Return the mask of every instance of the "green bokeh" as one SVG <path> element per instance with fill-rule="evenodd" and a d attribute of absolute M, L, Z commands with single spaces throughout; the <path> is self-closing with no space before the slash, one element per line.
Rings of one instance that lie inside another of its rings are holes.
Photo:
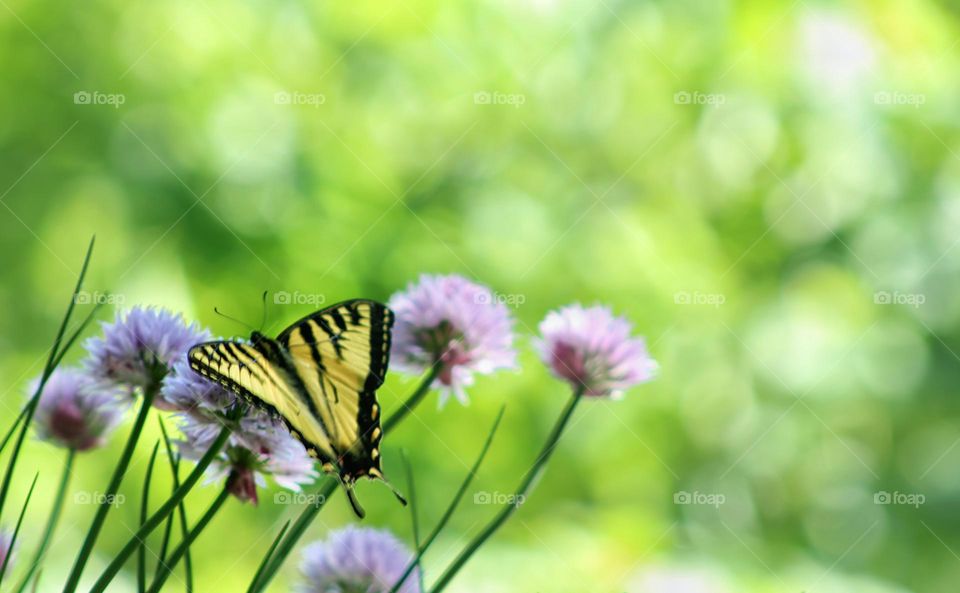
<path fill-rule="evenodd" d="M 547 310 L 573 301 L 606 303 L 633 321 L 662 367 L 657 381 L 631 390 L 622 401 L 586 401 L 532 499 L 469 565 L 450 591 L 469 592 L 954 592 L 960 571 L 960 446 L 956 385 L 960 379 L 960 193 L 957 12 L 943 2 L 505 2 L 127 2 L 99 0 L 68 6 L 0 1 L 0 268 L 0 384 L 7 413 L 21 403 L 27 380 L 38 373 L 91 233 L 98 239 L 88 290 L 116 295 L 122 305 L 155 304 L 181 311 L 226 336 L 247 331 L 213 313 L 214 306 L 256 325 L 263 290 L 299 295 L 299 305 L 269 307 L 274 330 L 325 303 L 356 296 L 385 299 L 424 272 L 464 274 L 514 299 L 522 369 L 478 380 L 468 405 L 437 410 L 434 397 L 384 444 L 385 469 L 399 484 L 398 449 L 407 448 L 416 468 L 425 525 L 435 522 L 503 402 L 508 413 L 475 488 L 507 493 L 526 469 L 567 396 L 532 353 L 530 338 Z M 241 591 L 278 527 L 298 509 L 275 504 L 272 484 L 258 509 L 232 502 L 199 541 L 193 556 L 201 591 Z M 160 433 L 154 421 L 124 485 L 127 502 L 112 513 L 88 575 L 92 578 L 131 533 L 149 447 Z M 89 506 L 70 504 L 43 575 L 50 592 L 63 580 L 93 512 Z M 494 510 L 469 499 L 426 560 L 429 582 Z M 19 501 L 36 469 L 42 494 L 55 487 L 61 453 L 31 441 L 12 494 Z M 360 485 L 370 525 L 387 526 L 409 542 L 410 522 L 385 487 Z M 103 490 L 126 427 L 107 449 L 78 460 L 76 491 Z M 355 520 L 339 492 L 304 541 Z M 50 497 L 40 496 L 29 514 L 22 556 L 33 547 Z M 393 374 L 380 394 L 389 412 L 416 383 Z M 723 496 L 721 506 L 674 504 L 681 492 Z M 882 492 L 924 495 L 924 505 L 876 504 Z M 299 577 L 291 561 L 270 591 L 286 591 Z M 194 518 L 215 493 L 208 485 L 189 500 Z M 183 590 L 176 576 L 166 590 Z"/>

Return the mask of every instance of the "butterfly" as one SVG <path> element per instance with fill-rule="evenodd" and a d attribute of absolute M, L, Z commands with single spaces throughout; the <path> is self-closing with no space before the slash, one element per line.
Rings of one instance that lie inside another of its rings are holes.
<path fill-rule="evenodd" d="M 362 518 L 364 513 L 353 491 L 353 484 L 361 477 L 386 481 L 381 468 L 380 449 L 380 406 L 375 396 L 387 373 L 394 315 L 385 305 L 371 300 L 357 299 L 342 302 L 313 313 L 294 323 L 272 339 L 255 330 L 248 341 L 226 340 L 205 342 L 193 346 L 188 353 L 189 366 L 199 374 L 224 386 L 246 402 L 282 419 L 295 438 L 302 442 L 309 455 L 319 460 L 324 471 L 338 476 L 357 515 Z"/>

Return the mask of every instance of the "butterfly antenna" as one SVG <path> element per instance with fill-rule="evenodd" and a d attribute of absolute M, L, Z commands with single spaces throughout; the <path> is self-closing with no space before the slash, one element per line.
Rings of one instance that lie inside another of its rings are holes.
<path fill-rule="evenodd" d="M 397 499 L 403 506 L 407 506 L 408 502 L 404 496 L 391 484 L 385 480 L 383 481 L 388 487 Z"/>
<path fill-rule="evenodd" d="M 257 331 L 253 327 L 238 319 L 223 313 L 214 306 L 214 312 L 219 315 L 227 319 L 239 324 L 252 331 Z"/>
<path fill-rule="evenodd" d="M 262 297 L 263 308 L 262 319 L 260 329 L 261 333 L 264 329 L 267 318 L 267 301 L 268 291 L 264 290 Z"/>
<path fill-rule="evenodd" d="M 406 499 L 400 492 L 400 491 L 391 484 L 382 473 L 376 470 L 370 470 L 369 474 L 375 477 L 381 481 L 390 489 L 393 494 L 397 499 L 403 506 L 407 506 L 408 503 Z"/>

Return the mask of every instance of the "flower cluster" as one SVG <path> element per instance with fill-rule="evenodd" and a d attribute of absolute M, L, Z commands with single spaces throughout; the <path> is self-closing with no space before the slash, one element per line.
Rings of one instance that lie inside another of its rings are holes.
<path fill-rule="evenodd" d="M 299 588 L 300 593 L 388 593 L 403 574 L 413 557 L 412 553 L 388 531 L 366 528 L 347 527 L 329 534 L 326 540 L 315 542 L 305 548 L 301 565 L 304 581 Z M 420 593 L 418 568 L 405 579 L 397 593 Z"/>
<path fill-rule="evenodd" d="M 212 479 L 225 478 L 229 491 L 242 500 L 257 502 L 257 488 L 268 474 L 280 485 L 294 490 L 318 476 L 303 444 L 294 439 L 282 421 L 258 409 L 249 408 L 223 387 L 191 371 L 185 357 L 191 345 L 210 339 L 210 332 L 167 310 L 137 307 L 102 325 L 102 335 L 86 341 L 88 356 L 83 369 L 64 369 L 52 374 L 42 392 L 35 419 L 39 438 L 80 452 L 102 445 L 126 408 L 117 395 L 152 392 L 154 406 L 178 413 L 182 438 L 178 443 L 182 456 L 195 461 L 204 455 L 225 425 L 232 429 L 227 445 L 210 467 Z M 394 367 L 411 372 L 435 371 L 442 402 L 452 394 L 466 403 L 465 388 L 473 383 L 475 375 L 516 367 L 511 313 L 489 288 L 455 275 L 425 276 L 390 298 L 390 306 L 396 314 L 392 352 Z M 543 360 L 553 374 L 589 396 L 616 396 L 628 387 L 652 378 L 656 368 L 641 339 L 631 337 L 629 322 L 612 314 L 608 308 L 572 305 L 548 314 L 540 326 L 541 336 L 536 343 Z"/>
<path fill-rule="evenodd" d="M 41 393 L 34 419 L 39 438 L 62 447 L 78 451 L 85 451 L 102 446 L 121 418 L 125 405 L 114 392 L 101 388 L 85 373 L 79 369 L 65 368 L 54 371 L 48 379 Z"/>
<path fill-rule="evenodd" d="M 209 339 L 209 332 L 194 324 L 187 324 L 181 315 L 157 308 L 136 307 L 125 313 L 117 313 L 114 323 L 102 323 L 102 336 L 89 339 L 85 345 L 88 355 L 86 364 L 90 376 L 108 385 L 131 392 L 159 384 L 175 362 L 184 358 L 189 347 L 199 342 Z M 159 399 L 154 402 L 159 407 L 163 407 L 163 400 Z"/>
<path fill-rule="evenodd" d="M 131 435 L 116 466 L 105 500 L 113 500 L 152 408 L 176 414 L 180 435 L 176 442 L 180 458 L 201 461 L 170 498 L 134 536 L 107 568 L 97 585 L 105 585 L 115 576 L 138 543 L 179 503 L 205 470 L 210 482 L 223 480 L 225 489 L 195 529 L 201 529 L 229 495 L 257 504 L 259 489 L 270 475 L 279 486 L 295 490 L 318 477 L 313 457 L 287 427 L 286 420 L 268 412 L 191 369 L 187 354 L 192 346 L 210 339 L 211 332 L 164 309 L 136 307 L 102 325 L 102 334 L 86 341 L 87 357 L 80 368 L 62 368 L 49 375 L 25 410 L 24 432 L 32 419 L 39 438 L 70 450 L 57 501 L 36 558 L 41 559 L 65 499 L 74 453 L 102 446 L 136 396 L 143 397 Z M 439 389 L 441 406 L 452 394 L 466 404 L 466 390 L 478 376 L 516 367 L 512 318 L 506 304 L 491 289 L 456 275 L 424 275 L 388 301 L 396 316 L 391 351 L 394 368 L 428 375 L 409 401 L 411 409 L 433 386 Z M 572 305 L 546 315 L 535 344 L 551 373 L 574 388 L 570 402 L 516 495 L 524 499 L 556 444 L 582 395 L 609 398 L 652 377 L 656 370 L 642 339 L 631 336 L 630 324 L 604 307 Z M 422 593 L 421 570 L 413 565 L 414 554 L 387 530 L 345 528 L 305 549 L 301 593 Z M 434 586 L 441 590 L 461 565 L 518 506 L 506 505 Z M 91 529 L 64 590 L 74 592 L 109 506 L 100 503 Z M 0 565 L 14 555 L 13 536 L 0 529 Z M 275 571 L 293 546 L 285 538 L 282 555 L 262 566 Z M 191 532 L 169 558 L 180 558 L 196 534 Z M 157 570 L 151 590 L 161 587 L 169 572 Z M 335 380 L 353 372 L 328 367 L 324 370 Z M 289 532 L 294 542 L 304 532 L 298 519 L 298 528 Z M 342 346 L 338 335 L 330 337 L 339 355 Z M 345 331 L 346 320 L 334 315 L 334 323 Z M 323 362 L 315 349 L 311 352 L 318 366 Z M 286 378 L 288 367 L 279 367 L 276 373 Z M 370 468 L 369 475 L 383 477 Z"/>
<path fill-rule="evenodd" d="M 418 282 L 391 297 L 389 304 L 397 316 L 391 353 L 394 366 L 400 370 L 420 374 L 435 366 L 439 369 L 436 382 L 441 389 L 441 404 L 452 392 L 460 401 L 466 402 L 465 387 L 473 384 L 475 374 L 488 374 L 515 366 L 516 356 L 513 346 L 512 320 L 505 304 L 488 288 L 455 275 L 443 276 L 422 275 Z M 657 366 L 648 353 L 642 339 L 631 337 L 631 326 L 625 318 L 617 317 L 606 307 L 571 305 L 548 314 L 539 327 L 541 335 L 536 344 L 544 362 L 555 376 L 569 383 L 589 396 L 617 396 L 630 387 L 654 377 Z"/>
<path fill-rule="evenodd" d="M 422 275 L 418 282 L 390 297 L 389 304 L 397 319 L 393 332 L 392 363 L 400 370 L 420 374 L 434 366 L 438 367 L 437 382 L 441 388 L 441 404 L 453 393 L 462 403 L 467 401 L 465 387 L 473 384 L 475 374 L 489 374 L 501 369 L 514 368 L 517 354 L 513 348 L 512 321 L 506 305 L 498 300 L 489 288 L 455 275 L 443 276 Z"/>
<path fill-rule="evenodd" d="M 583 389 L 586 396 L 619 396 L 624 389 L 653 378 L 658 365 L 648 354 L 643 339 L 631 338 L 631 325 L 625 318 L 615 316 L 608 308 L 600 306 L 585 308 L 580 305 L 571 305 L 548 314 L 539 327 L 542 336 L 536 343 L 543 361 L 555 376 L 570 383 L 575 389 Z"/>

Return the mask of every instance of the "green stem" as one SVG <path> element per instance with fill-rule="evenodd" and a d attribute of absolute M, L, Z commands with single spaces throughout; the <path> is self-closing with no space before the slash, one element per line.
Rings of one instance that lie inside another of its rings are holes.
<path fill-rule="evenodd" d="M 6 446 L 16 429 L 24 418 L 29 408 L 29 404 L 22 407 L 20 412 L 17 417 L 0 443 L 0 454 L 4 450 Z"/>
<path fill-rule="evenodd" d="M 63 510 L 66 497 L 66 492 L 71 476 L 76 453 L 74 449 L 68 449 L 60 482 L 54 500 L 54 505 L 43 532 L 41 542 L 35 553 L 32 561 L 28 566 L 27 572 L 16 589 L 17 593 L 22 593 L 26 590 L 33 575 L 37 572 L 50 543 L 52 536 Z"/>
<path fill-rule="evenodd" d="M 149 508 L 149 495 L 153 472 L 160 443 L 158 439 L 152 451 L 146 472 L 141 500 L 140 515 L 140 526 L 146 521 Z M 137 572 L 138 592 L 142 593 L 145 589 L 146 585 L 146 546 L 144 541 L 141 541 L 137 551 Z"/>
<path fill-rule="evenodd" d="M 90 593 L 102 593 L 120 570 L 128 558 L 137 548 L 141 542 L 173 512 L 202 476 L 205 470 L 220 452 L 230 435 L 230 428 L 225 426 L 214 442 L 180 486 L 171 496 L 139 529 L 121 550 L 117 554 L 92 587 Z"/>
<path fill-rule="evenodd" d="M 470 485 L 485 457 L 491 445 L 504 413 L 505 405 L 500 410 L 477 459 L 459 488 L 447 509 L 436 526 L 422 545 L 418 545 L 416 556 L 411 561 L 404 572 L 391 589 L 389 593 L 397 593 L 406 580 L 420 562 L 423 556 L 449 521 Z M 424 590 L 421 583 L 420 591 Z"/>
<path fill-rule="evenodd" d="M 92 524 L 86 536 L 64 588 L 64 593 L 74 593 L 78 586 L 85 565 L 89 558 L 106 518 L 109 509 L 114 505 L 110 503 L 115 497 L 131 460 L 151 407 L 154 398 L 160 389 L 161 381 L 156 379 L 151 386 L 144 390 L 141 406 L 126 444 L 105 492 L 104 503 L 99 504 Z"/>
<path fill-rule="evenodd" d="M 192 560 L 191 553 L 187 548 L 184 559 L 184 569 L 186 581 L 186 593 L 193 593 L 194 589 L 193 580 Z M 181 531 L 181 538 L 186 537 L 189 532 L 189 525 L 184 504 L 182 500 L 178 506 L 178 515 Z M 179 482 L 179 460 L 175 470 L 174 483 L 178 488 Z"/>
<path fill-rule="evenodd" d="M 172 447 L 162 418 L 157 418 L 162 433 L 171 471 L 173 486 L 173 495 L 180 486 L 180 464 L 181 458 L 173 453 Z M 184 566 L 186 581 L 186 593 L 193 593 L 193 582 L 192 559 L 188 549 L 184 559 Z M 166 557 L 167 549 L 172 528 L 173 513 L 168 518 L 158 562 L 157 570 Z M 182 499 L 178 505 L 178 515 L 182 537 L 186 537 L 189 531 L 189 525 L 184 503 Z"/>
<path fill-rule="evenodd" d="M 171 554 L 167 561 L 163 563 L 147 593 L 158 593 L 176 565 L 186 553 L 192 543 L 199 535 L 220 509 L 229 496 L 229 490 L 225 487 L 220 492 L 215 500 L 189 533 Z"/>
<path fill-rule="evenodd" d="M 533 465 L 516 490 L 513 501 L 503 507 L 500 511 L 487 525 L 467 546 L 444 572 L 431 589 L 431 593 L 441 593 L 459 571 L 479 548 L 506 522 L 525 500 L 537 478 L 541 475 L 577 405 L 584 395 L 581 387 L 573 393 Z"/>
<path fill-rule="evenodd" d="M 405 470 L 410 508 L 412 528 L 412 532 L 414 544 L 419 556 L 419 551 L 422 547 L 422 542 L 420 530 L 418 507 L 414 476 L 412 466 L 403 449 L 400 450 L 401 456 Z M 419 567 L 418 575 L 419 591 L 424 591 L 423 578 L 423 569 L 420 560 L 420 556 L 413 561 L 409 570 Z M 398 582 L 395 589 L 401 585 L 409 573 L 405 573 Z"/>

